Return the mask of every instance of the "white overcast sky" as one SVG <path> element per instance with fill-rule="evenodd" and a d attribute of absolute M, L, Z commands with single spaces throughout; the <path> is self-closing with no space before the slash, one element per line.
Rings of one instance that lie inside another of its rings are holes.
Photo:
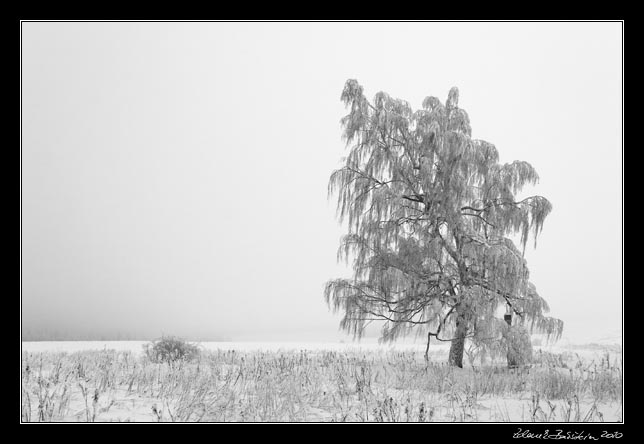
<path fill-rule="evenodd" d="M 496 144 L 502 161 L 528 160 L 539 172 L 541 183 L 529 192 L 545 196 L 554 204 L 536 248 L 526 252 L 533 282 L 550 305 L 551 315 L 565 320 L 564 336 L 580 341 L 620 335 L 622 323 L 622 23 L 63 23 L 27 22 L 22 24 L 22 331 L 77 335 L 118 333 L 137 338 L 173 334 L 194 338 L 221 337 L 237 340 L 335 340 L 344 336 L 338 332 L 339 315 L 330 313 L 321 295 L 326 280 L 348 274 L 346 267 L 336 264 L 336 251 L 343 228 L 336 222 L 334 201 L 327 201 L 327 179 L 345 152 L 339 120 L 346 112 L 339 98 L 346 79 L 357 78 L 370 98 L 379 90 L 406 100 L 416 109 L 429 94 L 445 100 L 452 85 L 460 88 L 460 106 L 469 113 L 474 137 Z"/>

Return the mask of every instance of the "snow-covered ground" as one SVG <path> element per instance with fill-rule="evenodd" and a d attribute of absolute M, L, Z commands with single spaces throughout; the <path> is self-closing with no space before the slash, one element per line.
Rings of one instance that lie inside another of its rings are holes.
<path fill-rule="evenodd" d="M 198 342 L 199 346 L 206 350 L 269 351 L 285 351 L 300 350 L 319 351 L 323 350 L 332 351 L 353 351 L 357 350 L 374 351 L 383 350 L 419 351 L 424 352 L 426 344 L 421 341 L 398 341 L 394 343 L 380 344 L 377 339 L 367 338 L 357 342 L 352 341 L 340 342 L 290 342 L 286 341 L 278 342 L 243 341 L 219 342 Z M 93 350 L 104 350 L 129 351 L 135 354 L 142 353 L 144 344 L 150 341 L 39 341 L 35 342 L 22 342 L 22 352 L 73 352 Z M 553 344 L 534 342 L 534 349 L 558 353 L 568 351 L 585 352 L 621 351 L 621 337 L 610 336 L 603 340 L 590 340 L 586 342 L 573 342 L 565 338 Z M 443 352 L 449 348 L 449 344 L 432 341 L 430 348 L 432 352 Z"/>
<path fill-rule="evenodd" d="M 565 340 L 553 345 L 534 345 L 536 363 L 552 355 L 539 355 L 540 350 L 561 356 L 557 370 L 535 363 L 534 373 L 507 373 L 500 364 L 499 370 L 476 371 L 466 359 L 464 369 L 445 367 L 449 343 L 430 344 L 430 361 L 439 365 L 426 368 L 422 356 L 426 343 L 412 341 L 381 344 L 372 338 L 359 342 L 203 342 L 199 344 L 204 350 L 234 350 L 241 353 L 224 353 L 201 369 L 188 366 L 174 370 L 120 354 L 85 354 L 75 357 L 47 353 L 113 350 L 140 355 L 147 341 L 98 341 L 22 342 L 23 370 L 22 414 L 25 421 L 121 421 L 194 420 L 206 411 L 208 421 L 374 421 L 377 414 L 414 412 L 411 419 L 401 416 L 396 420 L 420 420 L 421 412 L 428 421 L 522 422 L 529 421 L 598 421 L 621 422 L 623 415 L 619 394 L 622 347 L 615 343 L 574 344 Z M 550 397 L 543 389 L 578 392 L 580 397 Z M 171 392 L 177 381 L 201 403 L 194 404 L 184 391 Z M 107 362 L 100 356 L 109 356 L 115 361 Z M 185 416 L 185 410 L 189 407 L 195 411 Z M 576 362 L 584 362 L 583 368 L 578 368 Z M 329 354 L 320 351 L 341 352 Z"/>

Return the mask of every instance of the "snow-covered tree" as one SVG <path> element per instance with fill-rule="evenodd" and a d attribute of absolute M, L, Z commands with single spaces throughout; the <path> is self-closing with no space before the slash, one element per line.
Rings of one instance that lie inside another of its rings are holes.
<path fill-rule="evenodd" d="M 513 324 L 556 338 L 562 334 L 563 321 L 545 316 L 549 307 L 529 279 L 529 272 L 523 252 L 530 236 L 536 240 L 551 209 L 550 201 L 540 196 L 514 198 L 526 184 L 537 184 L 538 174 L 530 164 L 523 161 L 501 164 L 495 146 L 485 141 L 472 139 L 468 113 L 458 107 L 458 89 L 452 88 L 444 105 L 437 97 L 426 97 L 420 110 L 413 111 L 408 103 L 380 92 L 369 102 L 357 80 L 347 80 L 341 98 L 350 111 L 341 121 L 349 152 L 341 168 L 333 172 L 329 181 L 329 196 L 337 195 L 338 217 L 347 223 L 349 231 L 342 239 L 338 256 L 353 263 L 353 278 L 329 280 L 325 288 L 326 302 L 336 311 L 344 312 L 340 327 L 360 338 L 369 321 L 382 320 L 381 340 L 389 341 L 415 330 L 429 338 L 451 341 L 449 363 L 462 368 L 463 348 L 467 338 L 482 346 L 501 339 L 508 326 L 497 314 L 505 305 L 517 321 Z M 510 238 L 518 235 L 520 250 Z"/>

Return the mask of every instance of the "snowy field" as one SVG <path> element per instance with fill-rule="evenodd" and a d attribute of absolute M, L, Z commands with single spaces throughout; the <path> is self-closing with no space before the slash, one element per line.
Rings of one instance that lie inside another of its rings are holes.
<path fill-rule="evenodd" d="M 342 342 L 315 342 L 311 341 L 301 342 L 290 341 L 274 342 L 240 341 L 212 342 L 196 342 L 202 349 L 211 351 L 222 350 L 253 351 L 296 351 L 300 350 L 315 351 L 384 351 L 391 350 L 424 352 L 427 343 L 421 340 L 405 340 L 392 343 L 380 344 L 376 338 L 365 338 L 358 342 L 349 340 Z M 104 350 L 127 351 L 137 355 L 143 352 L 143 346 L 150 341 L 23 341 L 21 345 L 23 352 L 65 352 L 70 353 L 82 351 L 99 351 Z M 539 340 L 537 335 L 533 335 L 535 350 L 541 349 L 553 353 L 560 353 L 572 351 L 591 357 L 606 350 L 613 351 L 621 351 L 621 337 L 616 334 L 609 336 L 573 340 L 563 339 L 553 344 L 546 344 L 545 339 Z M 431 344 L 430 350 L 444 352 L 449 348 L 448 343 L 434 341 Z"/>
<path fill-rule="evenodd" d="M 508 370 L 503 361 L 481 363 L 464 359 L 464 369 L 446 366 L 448 345 L 431 344 L 429 363 L 423 357 L 425 345 L 419 342 L 381 345 L 374 341 L 338 343 L 317 343 L 205 342 L 200 344 L 201 357 L 196 361 L 173 366 L 151 363 L 142 352 L 144 341 L 111 341 L 103 342 L 22 342 L 22 376 L 21 417 L 23 421 L 83 421 L 108 422 L 112 421 L 305 422 L 341 421 L 468 422 L 622 422 L 622 365 L 621 346 L 614 344 L 562 345 L 535 347 L 533 365 L 519 370 Z"/>

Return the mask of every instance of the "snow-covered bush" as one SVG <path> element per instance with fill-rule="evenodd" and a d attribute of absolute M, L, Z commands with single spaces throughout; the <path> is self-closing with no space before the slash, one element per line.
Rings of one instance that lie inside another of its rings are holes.
<path fill-rule="evenodd" d="M 192 344 L 180 338 L 169 336 L 165 336 L 160 339 L 144 345 L 144 350 L 147 357 L 153 362 L 158 363 L 162 362 L 173 363 L 177 361 L 191 361 L 199 356 L 199 349 L 196 344 Z"/>

